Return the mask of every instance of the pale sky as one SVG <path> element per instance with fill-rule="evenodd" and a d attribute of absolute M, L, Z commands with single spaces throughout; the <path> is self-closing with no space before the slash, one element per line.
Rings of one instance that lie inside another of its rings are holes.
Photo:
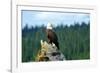
<path fill-rule="evenodd" d="M 67 13 L 63 12 L 65 13 L 61 12 L 45 12 L 41 11 L 43 12 L 39 11 L 24 11 L 26 10 L 22 11 L 22 15 L 21 13 L 22 17 L 22 28 L 25 27 L 26 24 L 28 24 L 28 27 L 34 26 L 32 27 L 39 26 L 40 26 L 44 24 L 46 26 L 48 22 L 52 23 L 54 27 L 55 26 L 60 25 L 62 22 L 64 26 L 65 25 L 67 24 L 69 26 L 75 23 L 75 22 L 82 23 L 80 22 L 84 22 L 88 23 L 90 20 L 90 14 L 86 13 L 71 13 L 65 12 Z"/>

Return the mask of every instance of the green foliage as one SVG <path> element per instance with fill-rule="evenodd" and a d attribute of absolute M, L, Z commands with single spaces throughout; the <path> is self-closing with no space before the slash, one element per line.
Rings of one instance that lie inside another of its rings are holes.
<path fill-rule="evenodd" d="M 58 37 L 59 45 L 61 51 L 65 56 L 67 61 L 68 60 L 75 60 L 86 59 L 90 59 L 90 25 L 89 23 L 87 24 L 83 22 L 81 25 L 78 23 L 73 24 L 75 25 L 71 25 L 69 28 L 67 25 L 63 26 L 63 25 L 55 27 L 54 29 Z M 39 27 L 29 28 L 27 26 L 23 29 L 22 30 L 22 62 L 36 61 L 35 60 L 35 56 L 36 58 L 37 53 L 41 47 L 40 45 L 40 41 L 41 39 L 47 41 L 47 38 L 45 28 L 44 26 Z"/>

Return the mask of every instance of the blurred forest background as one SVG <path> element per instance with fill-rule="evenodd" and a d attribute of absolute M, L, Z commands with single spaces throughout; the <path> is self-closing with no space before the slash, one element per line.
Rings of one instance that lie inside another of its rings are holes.
<path fill-rule="evenodd" d="M 68 60 L 79 60 L 90 59 L 90 23 L 86 24 L 88 23 L 82 22 L 81 24 L 77 23 L 72 24 L 74 25 L 67 26 L 67 23 L 66 25 L 62 25 L 63 23 L 60 25 L 54 28 L 54 30 L 56 33 L 58 37 L 59 44 L 61 52 L 65 55 L 67 61 Z M 30 27 L 29 29 L 28 24 L 25 24 L 27 25 L 23 28 L 22 29 L 22 62 L 30 62 L 35 61 L 35 56 L 36 58 L 37 53 L 41 47 L 40 42 L 41 39 L 45 41 L 47 41 L 46 33 L 45 29 L 46 31 L 46 27 L 44 25 L 37 27 L 39 26 L 35 27 Z"/>

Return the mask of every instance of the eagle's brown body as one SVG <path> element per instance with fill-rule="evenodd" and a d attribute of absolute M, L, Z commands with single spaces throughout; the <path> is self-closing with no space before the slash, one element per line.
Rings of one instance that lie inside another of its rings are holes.
<path fill-rule="evenodd" d="M 52 44 L 53 43 L 57 46 L 58 50 L 59 48 L 58 38 L 56 34 L 53 30 L 48 29 L 47 32 L 48 42 Z"/>

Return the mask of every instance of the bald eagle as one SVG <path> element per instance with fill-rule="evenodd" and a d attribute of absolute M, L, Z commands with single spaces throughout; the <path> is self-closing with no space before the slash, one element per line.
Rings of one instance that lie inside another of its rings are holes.
<path fill-rule="evenodd" d="M 54 43 L 59 50 L 59 48 L 58 38 L 55 32 L 51 29 L 47 29 L 47 35 L 48 41 L 50 44 Z"/>

